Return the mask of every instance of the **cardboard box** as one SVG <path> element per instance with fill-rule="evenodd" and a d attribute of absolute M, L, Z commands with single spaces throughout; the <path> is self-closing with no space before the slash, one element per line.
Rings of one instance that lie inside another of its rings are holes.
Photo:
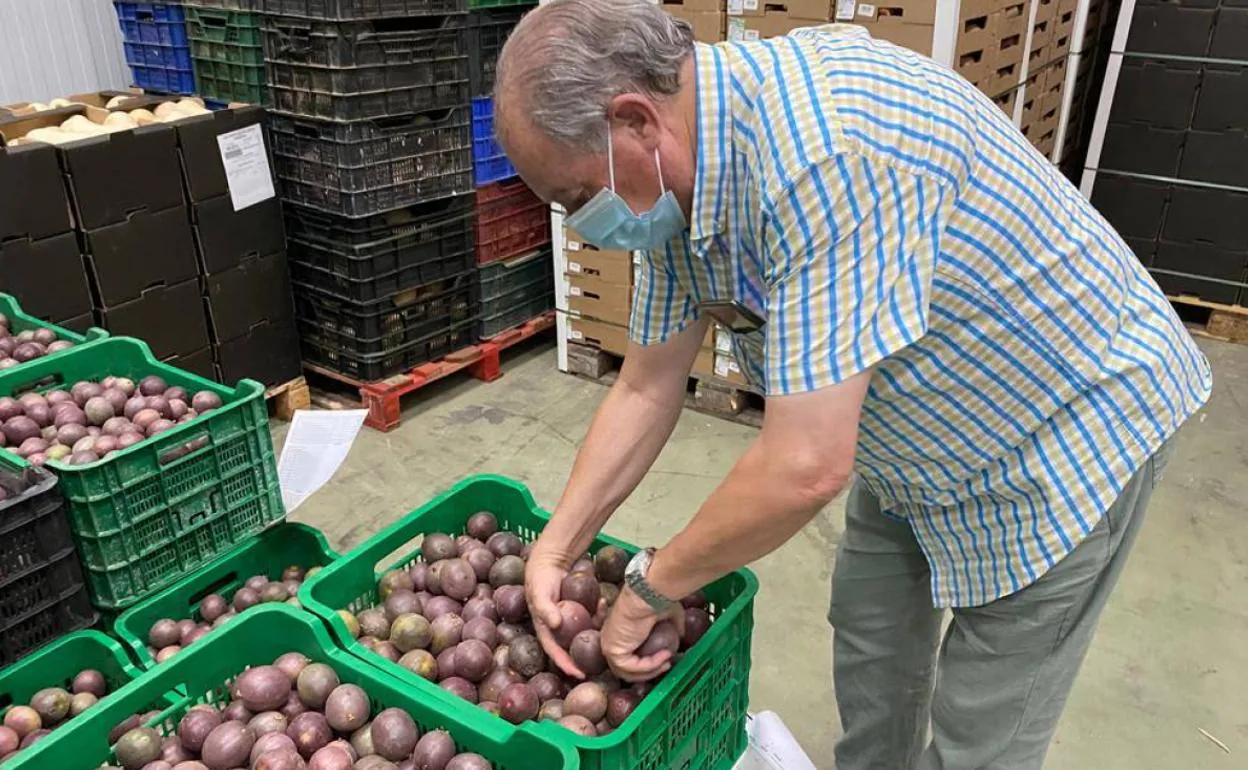
<path fill-rule="evenodd" d="M 993 97 L 993 101 L 1002 111 L 1006 116 L 1012 120 L 1017 100 L 1018 90 L 1011 90 L 1003 94 L 999 95 Z"/>
<path fill-rule="evenodd" d="M 85 232 L 83 238 L 96 299 L 105 307 L 112 307 L 136 299 L 153 286 L 171 286 L 195 277 L 198 269 L 189 218 L 184 205 L 157 212 L 141 210 L 134 213 L 124 222 Z"/>
<path fill-rule="evenodd" d="M 725 0 L 725 9 L 728 16 L 755 16 L 760 17 L 765 14 L 765 9 L 764 0 Z"/>
<path fill-rule="evenodd" d="M 1179 174 L 1180 178 L 1241 187 L 1248 178 L 1248 133 L 1240 128 L 1220 131 L 1205 131 L 1193 130 L 1187 133 Z"/>
<path fill-rule="evenodd" d="M 853 21 L 859 23 L 887 20 L 897 23 L 917 25 L 934 25 L 936 6 L 935 0 L 884 0 L 878 3 L 856 2 Z"/>
<path fill-rule="evenodd" d="M 627 327 L 631 311 L 631 287 L 627 285 L 611 283 L 587 276 L 569 276 L 568 309 L 583 316 Z"/>
<path fill-rule="evenodd" d="M 1195 3 L 1154 3 L 1138 3 L 1132 16 L 1127 42 L 1128 49 L 1133 52 L 1193 56 L 1204 56 L 1209 54 L 1216 17 L 1219 11 L 1215 3 L 1209 3 L 1204 7 L 1194 7 Z M 1092 14 L 1090 10 L 1088 19 L 1090 31 L 1095 33 L 1095 29 L 1091 28 Z"/>
<path fill-rule="evenodd" d="M 1242 60 L 1248 50 L 1248 7 L 1238 8 L 1227 7 L 1225 2 L 1219 12 L 1210 47 L 1210 56 L 1217 58 Z"/>
<path fill-rule="evenodd" d="M 923 24 L 910 24 L 897 22 L 887 17 L 878 21 L 863 24 L 874 38 L 888 41 L 926 56 L 930 56 L 935 32 L 934 26 Z"/>
<path fill-rule="evenodd" d="M 72 318 L 53 321 L 58 325 L 80 334 L 84 334 L 91 328 L 95 326 L 94 315 L 90 311 Z"/>
<path fill-rule="evenodd" d="M 184 97 L 161 95 L 148 95 L 141 89 L 134 88 L 125 90 L 107 90 L 71 95 L 63 98 L 71 102 L 114 111 L 129 111 L 142 108 L 151 110 L 156 106 L 167 101 L 176 101 Z M 115 97 L 128 97 L 112 108 L 105 106 Z"/>
<path fill-rule="evenodd" d="M 564 228 L 566 268 L 568 275 L 585 275 L 594 277 L 609 283 L 631 285 L 634 280 L 634 256 L 628 251 L 603 250 L 583 242 L 575 232 Z"/>
<path fill-rule="evenodd" d="M 673 8 L 681 9 L 688 12 L 701 12 L 726 13 L 726 0 L 665 0 L 662 4 L 665 10 L 671 12 Z"/>
<path fill-rule="evenodd" d="M 194 352 L 209 346 L 210 340 L 200 291 L 199 278 L 194 278 L 180 284 L 156 287 L 147 290 L 138 298 L 114 307 L 97 309 L 99 324 L 115 336 L 122 335 L 139 337 L 148 343 L 154 355 L 161 358 Z"/>
<path fill-rule="evenodd" d="M 164 362 L 213 381 L 219 381 L 211 346 L 207 346 L 191 353 L 172 355 L 160 360 Z"/>
<path fill-rule="evenodd" d="M 1044 70 L 1044 76 L 1042 80 L 1043 87 L 1047 90 L 1057 87 L 1060 88 L 1064 86 L 1068 69 L 1068 58 L 1064 57 L 1059 59 Z"/>
<path fill-rule="evenodd" d="M 229 190 L 217 137 L 222 134 L 263 123 L 265 111 L 260 107 L 244 105 L 232 106 L 227 109 L 215 111 L 207 115 L 199 115 L 173 124 L 177 133 L 177 142 L 181 153 L 182 167 L 191 201 L 200 202 L 228 194 Z M 266 131 L 265 144 L 271 154 L 272 145 Z"/>
<path fill-rule="evenodd" d="M 216 350 L 218 374 L 221 383 L 232 384 L 243 378 L 251 378 L 269 386 L 278 385 L 300 376 L 301 368 L 298 333 L 293 317 L 269 319 L 254 325 L 239 337 L 220 343 Z"/>
<path fill-rule="evenodd" d="M 1053 31 L 1054 23 L 1051 21 L 1039 22 L 1032 27 L 1031 51 L 1035 51 L 1042 48 L 1047 48 L 1053 40 Z M 1049 62 L 1046 58 L 1045 63 Z"/>
<path fill-rule="evenodd" d="M 797 29 L 824 24 L 820 22 L 791 18 L 783 13 L 770 13 L 760 17 L 730 18 L 728 22 L 727 39 L 731 41 L 753 41 L 783 36 Z"/>
<path fill-rule="evenodd" d="M 182 185 L 174 125 L 162 123 L 90 138 L 57 147 L 61 168 L 68 178 L 68 186 L 78 225 L 82 229 L 90 230 L 125 221 L 128 215 L 139 210 L 161 211 L 183 204 Z M 102 124 L 109 112 L 94 107 L 77 106 L 39 113 L 26 117 L 0 121 L 0 137 L 6 142 L 22 137 L 37 128 L 56 127 L 74 115 L 82 115 L 93 122 Z"/>
<path fill-rule="evenodd" d="M 39 240 L 14 240 L 0 243 L 0 291 L 15 296 L 25 312 L 46 320 L 72 318 L 91 311 L 91 296 L 76 234 L 71 232 Z"/>
<path fill-rule="evenodd" d="M 1248 230 L 1243 223 L 1248 220 L 1248 193 L 1217 188 L 1208 188 L 1174 185 L 1162 230 L 1162 239 L 1179 243 L 1201 242 L 1232 251 L 1248 251 Z"/>
<path fill-rule="evenodd" d="M 204 279 L 205 301 L 213 343 L 219 343 L 243 336 L 252 328 L 268 320 L 294 317 L 294 307 L 288 268 L 284 251 L 260 257 L 247 259 L 230 269 L 208 276 Z"/>
<path fill-rule="evenodd" d="M 1192 129 L 1219 131 L 1248 125 L 1248 68 L 1234 65 L 1219 65 L 1209 64 L 1204 66 L 1204 72 L 1191 123 Z"/>
<path fill-rule="evenodd" d="M 574 342 L 594 346 L 611 353 L 622 356 L 626 355 L 628 344 L 628 331 L 627 327 L 582 318 L 568 317 L 568 339 Z"/>
<path fill-rule="evenodd" d="M 715 43 L 725 40 L 727 16 L 721 11 L 691 11 L 682 6 L 671 6 L 665 5 L 664 10 L 674 17 L 686 21 L 692 27 L 695 40 L 707 43 Z"/>
<path fill-rule="evenodd" d="M 1035 23 L 1046 22 L 1055 19 L 1058 14 L 1058 0 L 1032 0 L 1032 3 L 1036 5 Z"/>
<path fill-rule="evenodd" d="M 192 217 L 202 273 L 213 274 L 232 268 L 246 259 L 283 251 L 285 247 L 284 224 L 280 200 L 276 198 L 253 205 L 236 212 L 229 194 L 192 204 Z"/>
<path fill-rule="evenodd" d="M 1168 177 L 1179 176 L 1180 159 L 1185 155 L 1184 142 L 1187 136 L 1187 130 L 1164 128 L 1134 122 L 1120 123 L 1111 122 L 1107 126 L 1104 145 L 1099 165 L 1105 168 L 1121 171 Z M 1201 177 L 1184 177 L 1196 179 Z"/>
<path fill-rule="evenodd" d="M 692 368 L 691 373 L 705 377 L 714 377 L 714 369 L 715 351 L 704 348 L 700 348 Z"/>
<path fill-rule="evenodd" d="M 1243 283 L 1248 265 L 1244 253 L 1231 251 L 1199 243 L 1174 243 L 1163 240 L 1158 245 L 1155 258 L 1150 262 L 1152 267 Z M 1242 288 L 1217 282 L 1159 273 L 1153 276 L 1166 293 L 1171 295 L 1194 294 L 1208 301 L 1234 303 L 1242 297 Z"/>
<path fill-rule="evenodd" d="M 52 145 L 34 144 L 0 150 L 0 242 L 18 238 L 41 239 L 73 230 L 68 198 L 55 149 Z"/>
<path fill-rule="evenodd" d="M 740 368 L 735 358 L 730 354 L 717 352 L 714 356 L 714 376 L 731 383 L 747 387 L 752 386 Z"/>
<path fill-rule="evenodd" d="M 1188 127 L 1196 101 L 1198 90 L 1204 97 L 1205 91 L 1201 84 L 1201 64 L 1197 62 L 1145 59 L 1125 56 L 1121 61 L 1121 69 L 1109 117 L 1111 122 L 1139 122 L 1154 126 L 1182 129 Z M 1079 58 L 1079 64 L 1096 57 L 1084 56 Z"/>
<path fill-rule="evenodd" d="M 1021 68 L 1021 62 L 1009 62 L 1011 63 L 998 64 L 989 75 L 986 86 L 982 90 L 992 98 L 1018 87 Z"/>
<path fill-rule="evenodd" d="M 1102 173 L 1098 175 L 1092 191 L 1091 202 L 1123 236 L 1155 241 L 1160 232 L 1168 199 L 1173 185 L 1150 180 Z"/>

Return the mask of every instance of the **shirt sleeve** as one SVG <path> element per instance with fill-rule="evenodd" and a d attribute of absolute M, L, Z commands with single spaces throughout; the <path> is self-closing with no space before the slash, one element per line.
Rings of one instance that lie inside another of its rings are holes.
<path fill-rule="evenodd" d="M 927 329 L 933 267 L 938 246 L 941 187 L 931 179 L 853 154 L 835 156 L 807 169 L 766 205 L 764 247 L 769 263 L 766 349 L 768 394 L 789 394 L 813 391 L 848 379 L 921 338 Z"/>
<path fill-rule="evenodd" d="M 679 258 L 683 257 L 685 238 L 675 238 L 665 248 L 665 254 L 641 250 L 639 264 L 636 273 L 630 321 L 630 337 L 634 343 L 646 346 L 660 344 L 682 331 L 699 318 L 699 309 L 689 291 L 680 284 L 671 266 Z"/>

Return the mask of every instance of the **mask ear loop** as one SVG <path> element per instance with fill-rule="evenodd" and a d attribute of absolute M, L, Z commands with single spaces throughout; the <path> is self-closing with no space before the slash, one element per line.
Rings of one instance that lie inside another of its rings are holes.
<path fill-rule="evenodd" d="M 610 127 L 608 124 L 608 149 L 609 171 L 609 178 L 611 190 L 614 194 L 616 187 L 614 172 L 613 145 L 613 139 Z"/>
<path fill-rule="evenodd" d="M 661 196 L 667 193 L 663 179 L 663 173 L 662 173 L 660 157 L 657 146 L 654 152 L 654 155 L 660 184 Z"/>

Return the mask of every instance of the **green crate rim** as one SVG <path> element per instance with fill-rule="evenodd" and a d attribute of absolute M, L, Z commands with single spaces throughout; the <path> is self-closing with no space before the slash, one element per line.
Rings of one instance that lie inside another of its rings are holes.
<path fill-rule="evenodd" d="M 178 698 L 147 724 L 168 735 L 191 706 L 228 695 L 225 680 L 251 665 L 272 660 L 257 660 L 256 638 L 265 640 L 260 646 L 288 644 L 285 650 L 300 650 L 314 659 L 329 663 L 345 682 L 360 683 L 375 704 L 403 708 L 422 724 L 434 723 L 450 732 L 457 744 L 486 755 L 504 753 L 516 758 L 537 756 L 543 763 L 540 770 L 580 770 L 580 760 L 573 750 L 530 735 L 517 735 L 481 719 L 463 720 L 406 687 L 402 683 L 338 648 L 325 625 L 307 613 L 301 613 L 286 605 L 272 604 L 254 608 L 222 628 L 222 633 L 197 644 L 160 667 L 144 673 L 95 708 L 61 728 L 5 764 L 5 770 L 35 770 L 97 767 L 105 759 L 107 734 L 119 721 L 145 708 L 140 705 L 183 685 L 190 694 Z M 508 764 L 508 770 L 527 770 L 534 765 Z M 216 679 L 223 669 L 233 671 L 206 685 L 204 679 Z M 557 757 L 562 761 L 554 764 L 544 761 Z"/>
<path fill-rule="evenodd" d="M 54 460 L 45 464 L 59 474 L 86 472 L 117 461 L 121 457 L 137 455 L 140 447 L 170 446 L 179 443 L 178 439 L 206 424 L 211 416 L 239 408 L 252 398 L 262 396 L 266 389 L 261 383 L 244 377 L 234 389 L 160 361 L 153 356 L 146 342 L 128 337 L 110 337 L 99 341 L 91 349 L 93 353 L 106 347 L 135 346 L 148 358 L 156 373 L 160 370 L 172 370 L 191 382 L 199 390 L 209 390 L 221 396 L 224 402 L 222 407 L 208 415 L 201 415 L 160 434 L 160 439 L 151 439 L 131 447 L 115 452 L 107 458 L 85 465 L 69 466 Z M 34 371 L 37 378 L 55 374 L 54 366 L 74 355 L 80 355 L 87 347 L 76 346 L 58 354 L 33 360 L 22 366 L 0 372 L 0 393 L 7 392 L 14 387 L 13 380 L 28 378 Z M 24 469 L 31 466 L 26 460 L 8 452 L 0 452 L 0 464 L 13 468 Z"/>
<path fill-rule="evenodd" d="M 288 538 L 304 538 L 323 560 L 320 564 L 299 566 L 326 566 L 341 556 L 331 548 L 323 532 L 306 524 L 294 522 L 284 522 L 275 525 L 239 545 L 173 584 L 143 599 L 125 610 L 113 621 L 112 632 L 129 650 L 131 656 L 144 671 L 160 665 L 148 654 L 144 624 L 154 616 L 158 619 L 167 615 L 157 613 L 162 609 L 186 604 L 185 597 L 199 593 L 232 572 L 254 551 L 267 548 L 272 542 Z M 279 571 L 287 565 L 274 565 Z"/>
<path fill-rule="evenodd" d="M 11 331 L 18 332 L 32 328 L 36 329 L 43 328 L 52 330 L 58 338 L 74 342 L 75 348 L 107 338 L 109 334 L 105 330 L 93 327 L 89 328 L 84 335 L 56 324 L 39 319 L 25 312 L 16 298 L 8 294 L 0 293 L 0 312 L 9 318 Z M 36 360 L 44 360 L 58 357 L 68 351 L 61 351 Z"/>
<path fill-rule="evenodd" d="M 743 568 L 722 578 L 713 585 L 720 585 L 728 581 L 739 581 L 739 590 L 730 603 L 719 612 L 706 635 L 664 678 L 621 726 L 607 736 L 591 738 L 579 736 L 555 724 L 530 722 L 516 726 L 480 711 L 477 707 L 369 652 L 351 636 L 336 611 L 316 598 L 317 587 L 333 580 L 360 560 L 376 562 L 409 544 L 418 534 L 422 517 L 475 485 L 497 485 L 518 496 L 531 514 L 544 524 L 551 514 L 539 507 L 528 489 L 521 483 L 499 475 L 479 474 L 467 478 L 379 532 L 303 584 L 298 597 L 303 607 L 321 618 L 330 628 L 342 646 L 354 655 L 406 684 L 448 702 L 448 708 L 458 712 L 471 711 L 513 730 L 536 732 L 550 741 L 604 756 L 631 740 L 638 728 L 661 708 L 660 704 L 688 685 L 685 677 L 706 661 L 709 649 L 744 613 L 752 628 L 752 604 L 758 589 L 758 580 L 751 570 Z M 600 532 L 590 550 L 595 551 L 606 545 L 614 545 L 635 554 L 640 548 Z M 392 567 L 404 564 L 413 557 L 409 554 L 393 562 Z"/>
<path fill-rule="evenodd" d="M 40 689 L 60 684 L 85 668 L 110 668 L 115 665 L 128 684 L 145 673 L 134 663 L 119 642 L 99 631 L 87 629 L 70 633 L 34 651 L 0 671 L 0 695 L 10 696 L 14 704 L 27 702 L 32 695 Z M 170 706 L 177 702 L 170 692 L 152 700 Z M 110 692 L 100 701 L 101 705 L 123 688 L 118 688 Z"/>

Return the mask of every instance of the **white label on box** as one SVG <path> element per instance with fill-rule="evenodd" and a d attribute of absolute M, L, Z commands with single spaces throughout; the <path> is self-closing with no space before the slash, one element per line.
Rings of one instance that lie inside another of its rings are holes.
<path fill-rule="evenodd" d="M 580 340 L 584 338 L 583 333 L 579 330 L 573 329 L 569 331 L 569 338 L 575 340 Z"/>
<path fill-rule="evenodd" d="M 219 135 L 217 139 L 233 207 L 236 212 L 276 196 L 271 170 L 260 123 Z"/>
<path fill-rule="evenodd" d="M 744 35 L 744 39 L 747 41 L 756 41 L 760 40 L 760 31 L 752 29 L 746 29 Z"/>
<path fill-rule="evenodd" d="M 569 292 L 570 296 L 582 296 L 582 289 L 577 286 L 569 286 Z"/>
<path fill-rule="evenodd" d="M 632 259 L 632 263 L 636 266 L 640 266 L 642 262 L 641 253 L 639 252 L 631 252 Z"/>
<path fill-rule="evenodd" d="M 837 0 L 835 19 L 838 21 L 848 21 L 854 19 L 856 0 Z"/>
<path fill-rule="evenodd" d="M 565 249 L 569 251 L 577 251 L 581 250 L 582 246 L 580 242 L 573 240 L 565 240 Z"/>
<path fill-rule="evenodd" d="M 874 4 L 860 3 L 857 8 L 857 15 L 861 17 L 870 18 L 874 18 L 877 12 L 877 8 Z"/>
<path fill-rule="evenodd" d="M 568 271 L 576 273 L 582 273 L 583 269 L 581 265 L 577 262 L 573 261 L 569 261 L 567 267 Z"/>
<path fill-rule="evenodd" d="M 743 9 L 751 11 L 757 11 L 759 8 L 759 0 L 743 0 Z"/>
<path fill-rule="evenodd" d="M 743 11 L 743 0 L 727 0 L 727 13 L 730 15 L 741 15 Z"/>
<path fill-rule="evenodd" d="M 732 341 L 731 332 L 726 329 L 718 326 L 715 333 L 715 346 L 718 351 L 728 353 L 732 353 Z"/>
<path fill-rule="evenodd" d="M 729 374 L 729 368 L 727 359 L 717 358 L 715 362 L 715 374 L 722 377 L 727 377 Z"/>

